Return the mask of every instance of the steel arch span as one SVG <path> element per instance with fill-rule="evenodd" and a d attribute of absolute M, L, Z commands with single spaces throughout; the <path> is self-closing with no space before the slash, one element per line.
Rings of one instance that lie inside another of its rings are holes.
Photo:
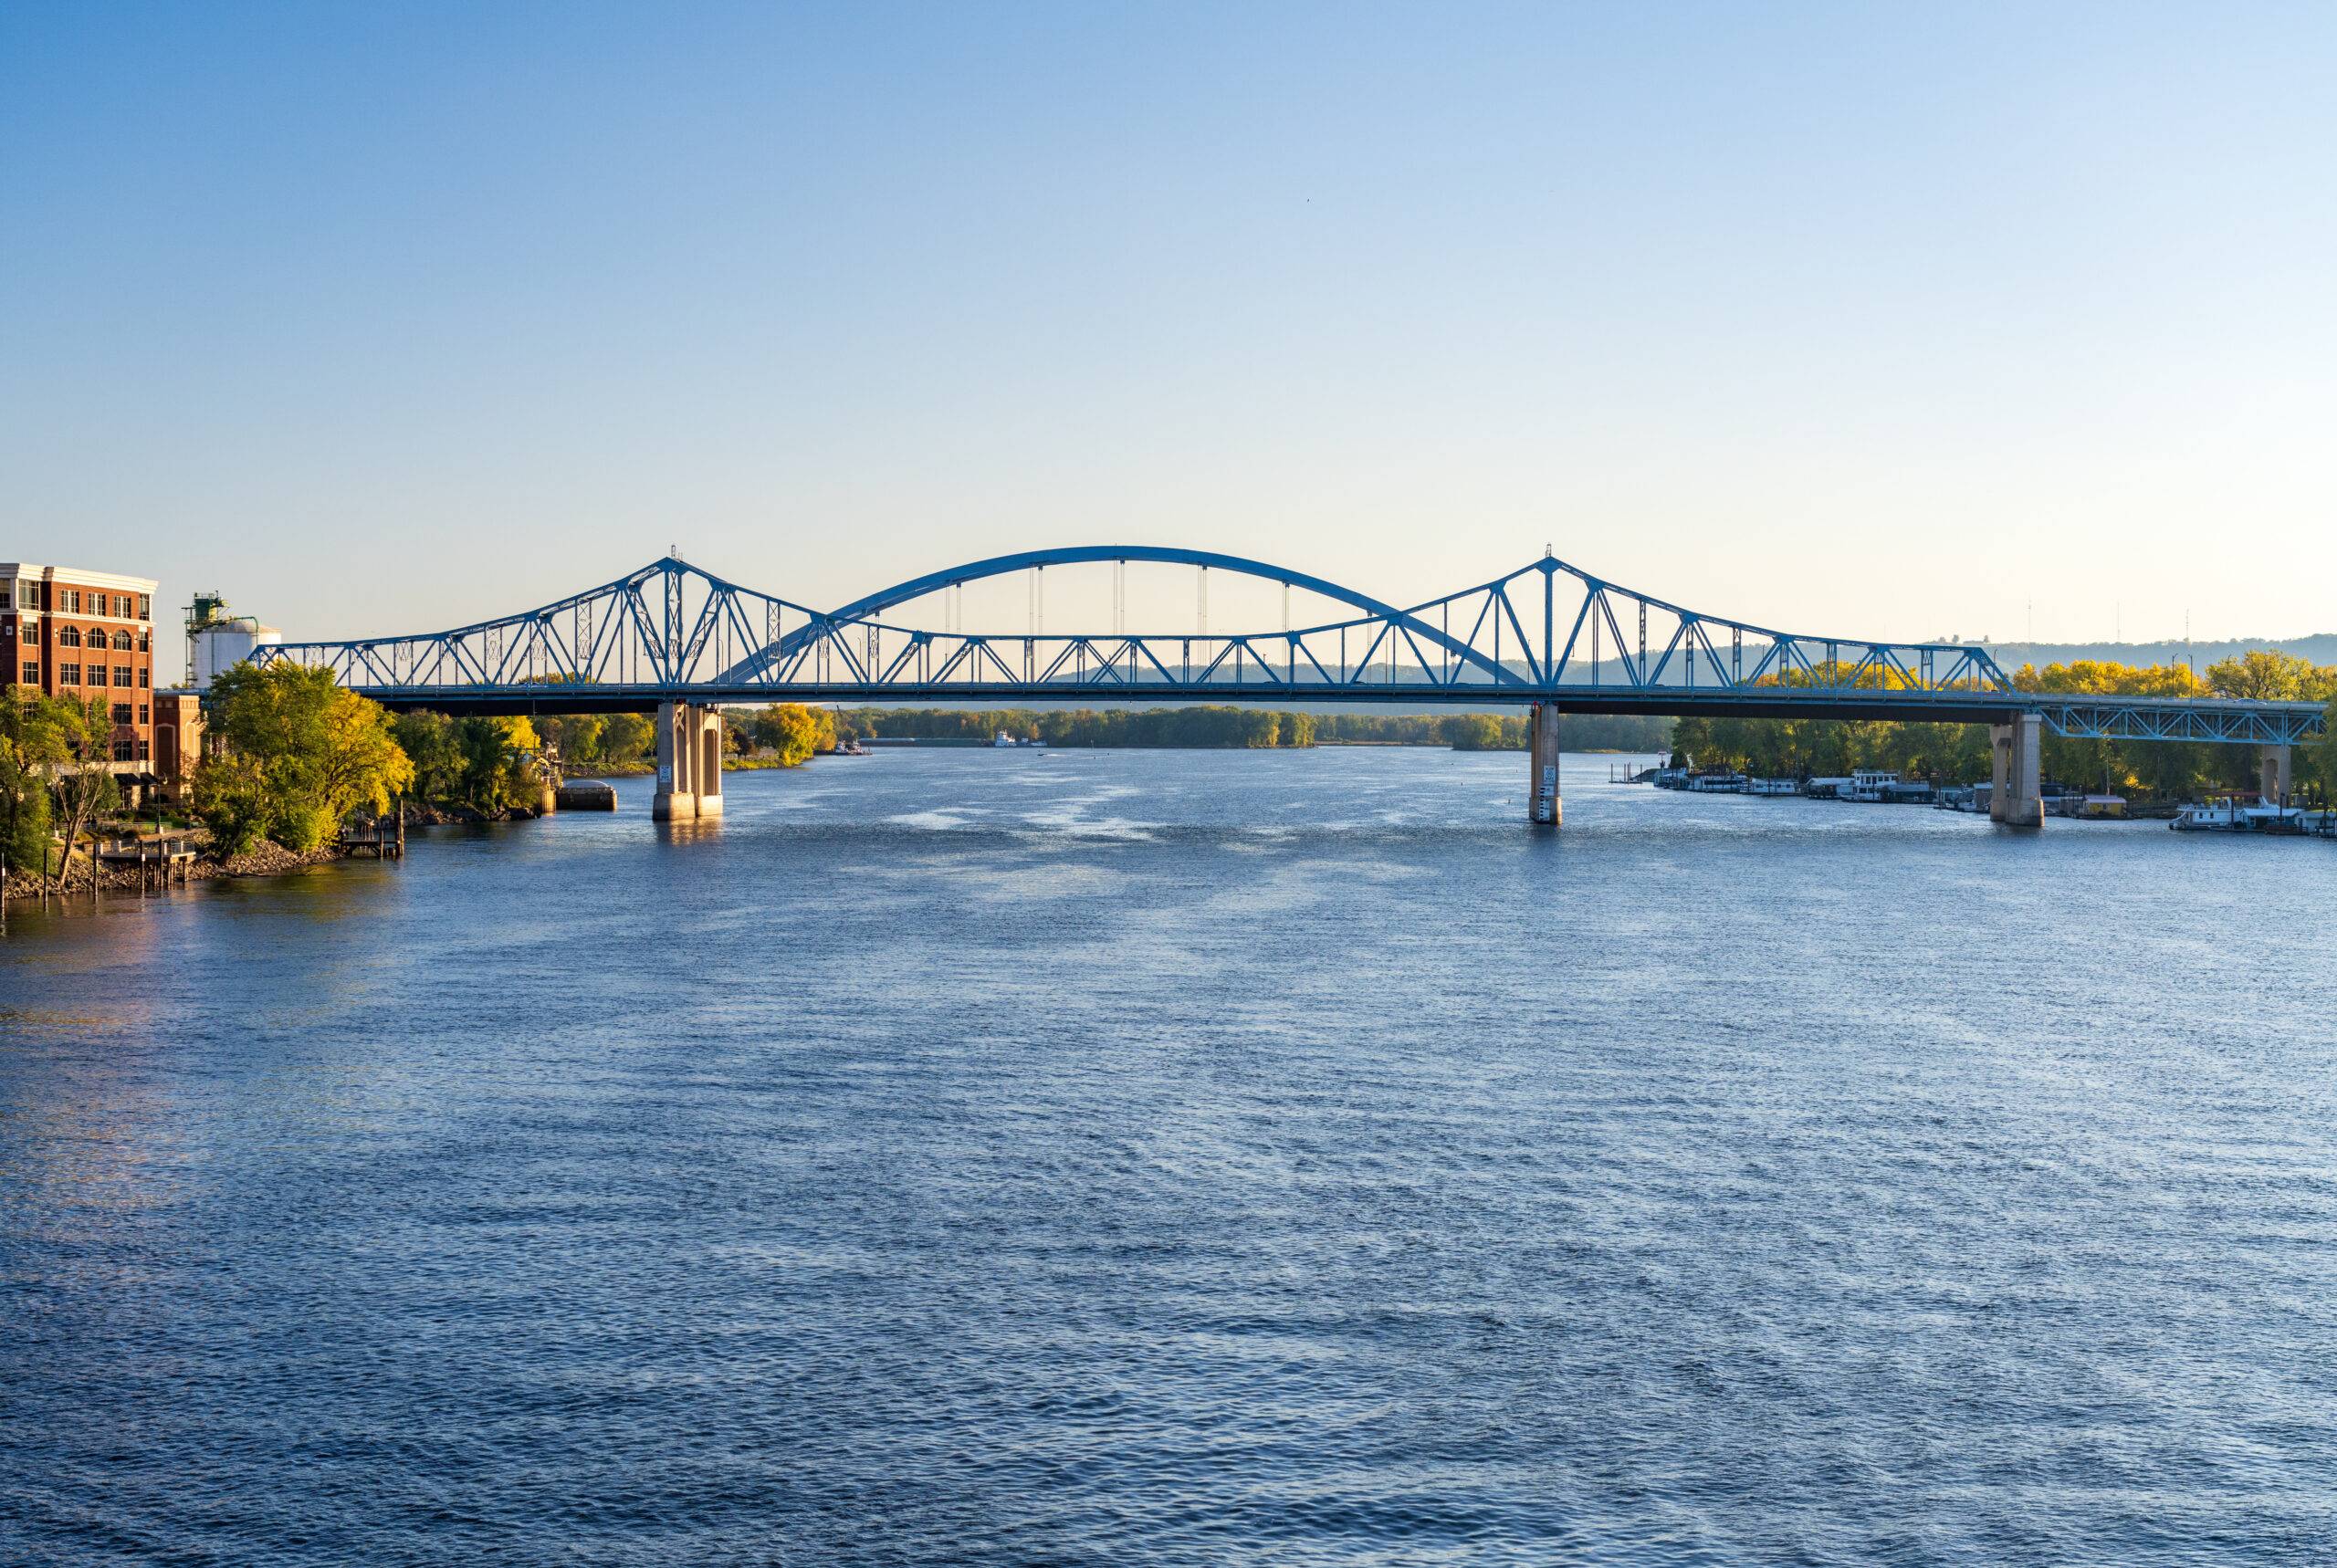
<path fill-rule="evenodd" d="M 1703 612 L 1611 582 L 1549 555 L 1488 581 L 1401 607 L 1313 574 L 1240 556 L 1161 546 L 1096 545 L 1001 555 L 917 575 L 827 612 L 739 584 L 669 555 L 613 580 L 530 611 L 438 632 L 262 647 L 254 657 L 333 669 L 343 683 L 393 706 L 488 712 L 640 709 L 665 702 L 1163 702 L 1550 705 L 1559 711 L 1891 718 L 1990 723 L 2029 711 L 2063 735 L 2291 745 L 2321 732 L 2318 706 L 2210 699 L 2075 698 L 2017 691 L 1985 646 L 1956 643 L 1902 643 L 1795 632 Z M 1120 630 L 1123 575 L 1127 565 L 1192 569 L 1203 607 L 1211 571 L 1281 585 L 1285 620 L 1281 629 L 1211 632 L 1200 612 L 1189 631 Z M 1022 631 L 978 632 L 896 622 L 891 613 L 977 581 L 1019 574 L 1031 579 L 1031 613 Z M 1047 632 L 1041 606 L 1046 570 L 1112 564 L 1116 628 L 1109 632 Z M 1293 591 L 1334 607 L 1332 619 L 1289 623 Z"/>

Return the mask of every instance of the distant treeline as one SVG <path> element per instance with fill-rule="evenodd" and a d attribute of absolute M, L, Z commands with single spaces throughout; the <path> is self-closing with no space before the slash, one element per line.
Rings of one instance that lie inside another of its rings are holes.
<path fill-rule="evenodd" d="M 1176 708 L 1077 710 L 850 709 L 836 714 L 840 733 L 868 738 L 989 740 L 998 734 L 1057 747 L 1238 748 L 1305 747 L 1323 742 L 1363 742 L 1449 747 L 1467 750 L 1522 750 L 1526 743 L 1524 716 L 1486 714 L 1424 715 L 1345 713 L 1326 716 L 1211 706 Z M 1562 741 L 1570 749 L 1666 750 L 1671 720 L 1634 716 L 1569 716 L 1563 721 Z"/>
<path fill-rule="evenodd" d="M 1528 720 L 1525 714 L 1388 715 L 1367 713 L 1343 713 L 1316 718 L 1318 740 L 1442 745 L 1463 750 L 1523 750 L 1526 747 Z M 1670 747 L 1673 719 L 1641 716 L 1567 716 L 1560 719 L 1560 743 L 1566 750 L 1664 752 Z"/>
<path fill-rule="evenodd" d="M 1774 777 L 1841 776 L 1860 768 L 1894 768 L 1905 776 L 1959 785 L 1989 779 L 1994 759 L 1987 726 L 1766 717 L 1762 719 L 1681 719 L 1673 731 L 1674 760 Z M 2202 677 L 2183 665 L 2133 666 L 2091 661 L 2019 669 L 2012 682 L 2022 691 L 2069 695 L 2337 701 L 2337 666 L 2318 666 L 2288 654 L 2258 650 L 2211 665 Z M 2069 783 L 2177 800 L 2195 799 L 2214 789 L 2255 788 L 2258 760 L 2255 747 L 2210 743 L 2070 739 L 2047 732 L 2040 758 L 2045 776 Z M 2295 758 L 2299 788 L 2337 789 L 2337 724 L 2330 739 Z"/>

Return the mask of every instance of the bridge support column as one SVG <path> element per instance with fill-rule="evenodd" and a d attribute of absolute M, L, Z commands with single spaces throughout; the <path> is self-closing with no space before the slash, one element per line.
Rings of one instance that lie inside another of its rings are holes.
<path fill-rule="evenodd" d="M 2042 827 L 2041 782 L 2042 716 L 2036 714 L 2017 714 L 2007 724 L 1990 727 L 1994 758 L 1990 812 L 1991 820 L 2013 827 Z"/>
<path fill-rule="evenodd" d="M 1530 707 L 1528 726 L 1529 780 L 1529 820 L 1534 825 L 1556 828 L 1561 825 L 1562 809 L 1559 777 L 1559 715 L 1555 706 L 1536 703 Z"/>
<path fill-rule="evenodd" d="M 657 784 L 651 810 L 655 820 L 697 820 L 722 815 L 720 754 L 722 729 L 718 709 L 684 703 L 661 703 L 656 718 Z"/>
<path fill-rule="evenodd" d="M 2284 801 L 2293 787 L 2291 769 L 2291 747 L 2285 745 L 2263 746 L 2259 751 L 2259 775 L 2262 798 L 2269 803 L 2278 804 Z"/>
<path fill-rule="evenodd" d="M 723 815 L 722 772 L 722 752 L 724 727 L 719 708 L 709 706 L 692 709 L 697 719 L 693 733 L 698 748 L 698 766 L 694 776 L 697 795 L 697 814 L 701 820 Z"/>

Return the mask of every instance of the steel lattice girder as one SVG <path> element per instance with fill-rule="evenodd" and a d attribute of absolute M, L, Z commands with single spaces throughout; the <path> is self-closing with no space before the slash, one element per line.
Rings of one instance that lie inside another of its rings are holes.
<path fill-rule="evenodd" d="M 2028 710 L 2066 736 L 2290 745 L 2321 733 L 2316 706 L 2206 700 L 2074 698 L 2017 692 L 1985 646 L 1967 643 L 1906 643 L 1797 634 L 1698 612 L 1600 580 L 1551 557 L 1458 593 L 1401 608 L 1325 580 L 1242 557 L 1163 547 L 1095 546 L 1003 555 L 917 577 L 827 612 L 742 587 L 669 557 L 600 587 L 517 615 L 423 635 L 262 647 L 254 657 L 330 667 L 346 685 L 396 706 L 520 712 L 644 706 L 659 701 L 1171 700 L 1507 705 L 1549 700 L 1562 711 L 1905 718 L 1990 723 Z M 983 579 L 1087 563 L 1136 561 L 1231 572 L 1283 584 L 1309 593 L 1356 611 L 1352 617 L 1280 632 L 1066 634 L 939 632 L 883 622 L 886 611 Z"/>

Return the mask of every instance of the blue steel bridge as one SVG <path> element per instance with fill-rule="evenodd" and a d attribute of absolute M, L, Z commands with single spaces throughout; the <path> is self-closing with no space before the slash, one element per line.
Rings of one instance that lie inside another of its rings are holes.
<path fill-rule="evenodd" d="M 263 647 L 256 657 L 332 668 L 343 684 L 390 706 L 475 714 L 658 711 L 661 797 L 718 792 L 718 750 L 705 758 L 714 705 L 780 701 L 972 704 L 1197 702 L 1269 705 L 1381 704 L 1530 708 L 1535 739 L 1536 817 L 1555 821 L 1557 717 L 1569 713 L 1986 722 L 1998 731 L 1997 814 L 2034 785 L 2038 734 L 2255 745 L 2285 779 L 2287 748 L 2321 733 L 2318 705 L 2216 699 L 2096 698 L 2019 692 L 1984 646 L 1800 633 L 1699 612 L 1610 582 L 1549 555 L 1474 587 L 1399 606 L 1318 577 L 1247 558 L 1174 548 L 1106 544 L 997 556 L 912 578 L 834 609 L 819 609 L 735 583 L 672 556 L 553 603 L 448 631 Z M 1104 567 L 1112 572 L 1112 631 L 1049 632 L 1044 625 L 1045 573 Z M 1129 567 L 1188 570 L 1196 587 L 1193 625 L 1170 632 L 1126 629 Z M 1206 603 L 1211 573 L 1281 588 L 1280 628 L 1211 630 Z M 971 632 L 961 625 L 964 585 L 1015 576 L 1026 580 L 1027 611 L 1022 628 Z M 1292 622 L 1293 591 L 1317 612 Z M 1538 807 L 1546 766 L 1549 810 Z"/>

